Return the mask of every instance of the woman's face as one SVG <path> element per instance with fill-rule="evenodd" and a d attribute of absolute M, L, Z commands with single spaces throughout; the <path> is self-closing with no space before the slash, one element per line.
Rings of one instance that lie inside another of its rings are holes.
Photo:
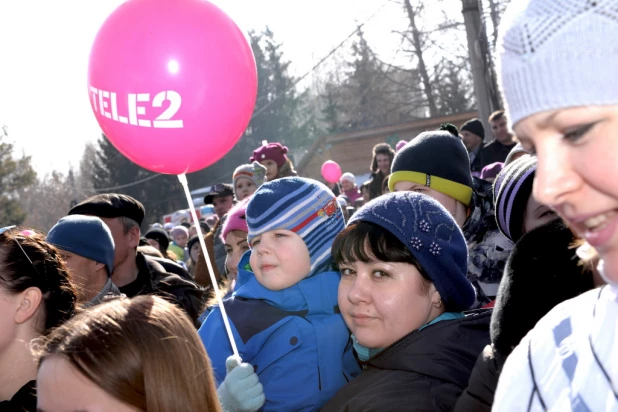
<path fill-rule="evenodd" d="M 268 159 L 267 159 L 260 162 L 263 166 L 265 166 L 267 170 L 266 173 L 266 180 L 269 181 L 276 179 L 278 171 L 278 168 L 276 162 L 272 160 Z"/>
<path fill-rule="evenodd" d="M 239 230 L 229 232 L 225 240 L 225 247 L 227 256 L 226 259 L 226 266 L 229 279 L 236 279 L 238 272 L 237 266 L 245 252 L 249 251 L 249 247 L 247 241 L 247 233 Z"/>
<path fill-rule="evenodd" d="M 442 312 L 435 306 L 440 298 L 432 283 L 428 288 L 421 275 L 414 265 L 403 263 L 392 263 L 377 261 L 367 263 L 359 262 L 340 264 L 341 278 L 338 291 L 338 303 L 345 321 L 359 343 L 367 348 L 386 348 L 401 338 L 431 321 Z"/>
<path fill-rule="evenodd" d="M 618 172 L 618 106 L 590 106 L 537 113 L 515 124 L 516 133 L 524 148 L 537 154 L 538 162 L 533 193 L 537 201 L 554 209 L 578 235 L 595 248 L 604 262 L 605 274 L 609 278 L 618 282 L 618 182 L 615 178 Z"/>
<path fill-rule="evenodd" d="M 58 355 L 53 355 L 43 361 L 39 368 L 37 378 L 37 410 L 43 412 L 87 411 L 98 412 L 108 411 L 123 412 L 134 412 L 140 410 L 122 402 L 110 395 L 75 369 L 66 359 Z"/>
<path fill-rule="evenodd" d="M 382 174 L 386 175 L 390 173 L 390 156 L 386 154 L 377 154 L 376 156 L 376 160 L 378 168 L 382 173 Z"/>
<path fill-rule="evenodd" d="M 528 200 L 524 215 L 524 229 L 523 233 L 526 233 L 551 221 L 557 218 L 556 213 L 548 207 L 537 202 L 531 194 Z"/>
<path fill-rule="evenodd" d="M 199 241 L 192 243 L 192 245 L 190 251 L 190 256 L 193 262 L 197 262 L 198 256 L 200 249 L 200 245 Z"/>

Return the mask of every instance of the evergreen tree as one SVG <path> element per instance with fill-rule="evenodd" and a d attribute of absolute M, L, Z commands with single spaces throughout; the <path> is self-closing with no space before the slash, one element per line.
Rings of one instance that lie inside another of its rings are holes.
<path fill-rule="evenodd" d="M 258 95 L 255 114 L 245 134 L 246 139 L 257 147 L 263 140 L 278 141 L 292 148 L 307 146 L 307 140 L 313 138 L 314 120 L 308 113 L 306 102 L 307 96 L 306 92 L 299 92 L 294 85 L 298 80 L 289 73 L 290 62 L 285 59 L 281 50 L 282 44 L 277 42 L 272 31 L 268 27 L 261 33 L 250 32 L 250 36 L 258 70 Z"/>
<path fill-rule="evenodd" d="M 375 58 L 367 42 L 361 29 L 359 27 L 357 40 L 352 44 L 352 56 L 353 60 L 348 64 L 349 70 L 348 78 L 345 83 L 346 95 L 345 108 L 348 118 L 348 128 L 353 129 L 365 128 L 377 126 L 385 122 L 383 108 L 376 97 L 384 91 L 383 84 L 383 76 L 379 63 Z"/>
<path fill-rule="evenodd" d="M 8 134 L 5 126 L 0 131 L 0 224 L 2 227 L 10 225 L 19 225 L 23 223 L 26 217 L 26 213 L 23 209 L 19 200 L 18 191 L 24 191 L 36 181 L 36 174 L 31 165 L 31 158 L 26 156 L 16 159 L 14 158 L 13 153 L 14 148 L 13 144 L 8 142 Z"/>
<path fill-rule="evenodd" d="M 234 169 L 239 165 L 247 163 L 252 152 L 261 145 L 262 140 L 270 142 L 281 142 L 292 150 L 311 147 L 312 139 L 321 134 L 312 111 L 308 107 L 306 92 L 299 92 L 294 84 L 298 80 L 289 73 L 290 62 L 284 58 L 280 43 L 276 41 L 274 33 L 268 27 L 259 33 L 252 31 L 249 36 L 257 67 L 258 89 L 254 114 L 242 138 L 223 159 L 203 170 L 188 175 L 189 184 L 193 189 L 221 182 L 231 182 Z"/>
<path fill-rule="evenodd" d="M 143 227 L 145 229 L 149 223 L 160 222 L 163 216 L 176 210 L 188 208 L 182 189 L 177 177 L 173 175 L 160 175 L 142 168 L 129 160 L 116 149 L 104 135 L 99 139 L 96 155 L 92 162 L 91 169 L 93 188 L 98 193 L 117 193 L 129 195 L 140 201 L 146 209 L 146 216 Z M 83 168 L 87 167 L 82 163 Z"/>

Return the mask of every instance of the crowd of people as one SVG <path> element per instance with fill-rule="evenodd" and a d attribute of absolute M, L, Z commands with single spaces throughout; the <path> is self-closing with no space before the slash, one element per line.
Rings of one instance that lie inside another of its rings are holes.
<path fill-rule="evenodd" d="M 116 193 L 98 194 L 74 206 L 48 233 L 13 225 L 0 229 L 0 411 L 8 411 L 514 411 L 618 411 L 618 186 L 611 176 L 617 170 L 618 78 L 618 57 L 611 38 L 618 33 L 618 0 L 525 0 L 511 3 L 500 28 L 498 73 L 506 109 L 489 116 L 494 139 L 484 144 L 486 133 L 480 119 L 426 131 L 394 148 L 383 142 L 372 149 L 369 180 L 361 183 L 351 172 L 343 173 L 339 182 L 330 185 L 298 175 L 284 145 L 266 142 L 234 171 L 232 182 L 216 184 L 203 201 L 214 206 L 216 218 L 177 226 L 153 224 L 141 235 L 147 212 L 138 199 Z M 216 297 L 206 259 L 210 260 L 220 294 Z M 203 254 L 196 224 L 204 234 L 207 256 Z"/>

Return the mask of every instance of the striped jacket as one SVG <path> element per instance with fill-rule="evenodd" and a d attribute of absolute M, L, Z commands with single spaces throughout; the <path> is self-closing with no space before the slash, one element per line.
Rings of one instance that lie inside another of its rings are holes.
<path fill-rule="evenodd" d="M 578 297 L 562 303 L 549 312 L 521 342 L 507 360 L 498 384 L 493 411 L 582 411 L 618 411 L 618 287 L 606 286 L 588 292 Z"/>

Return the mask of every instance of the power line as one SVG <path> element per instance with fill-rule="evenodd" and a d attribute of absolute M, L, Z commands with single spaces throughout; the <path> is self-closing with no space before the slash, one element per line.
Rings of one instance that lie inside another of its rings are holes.
<path fill-rule="evenodd" d="M 380 7 L 361 24 L 356 27 L 351 33 L 334 48 L 316 64 L 308 71 L 304 74 L 281 93 L 256 112 L 255 112 L 251 118 L 251 120 L 258 116 L 271 106 L 272 104 L 291 90 L 299 83 L 303 80 L 316 69 L 325 61 L 331 56 L 365 25 L 379 13 L 391 0 L 386 0 Z"/>
<path fill-rule="evenodd" d="M 94 189 L 94 192 L 106 192 L 124 188 L 136 185 L 153 179 L 157 177 L 162 176 L 162 174 L 155 174 L 146 178 L 130 183 L 122 185 L 111 187 L 98 189 Z"/>

